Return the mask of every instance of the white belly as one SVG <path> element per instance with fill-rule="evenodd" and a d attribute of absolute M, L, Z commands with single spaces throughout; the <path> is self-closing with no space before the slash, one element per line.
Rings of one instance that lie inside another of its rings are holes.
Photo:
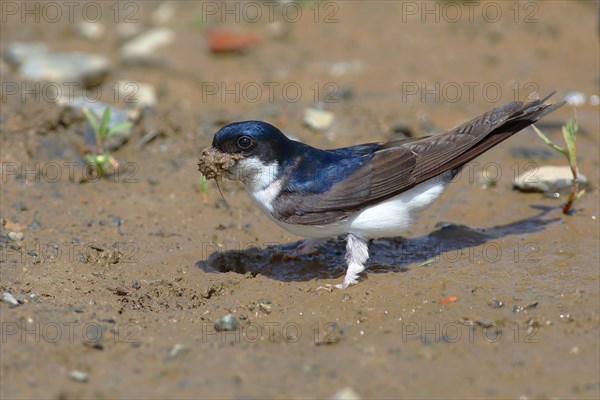
<path fill-rule="evenodd" d="M 281 227 L 299 236 L 319 238 L 331 237 L 351 233 L 366 239 L 382 237 L 393 237 L 398 236 L 409 227 L 419 213 L 428 207 L 443 191 L 448 181 L 445 177 L 436 177 L 405 192 L 376 205 L 367 208 L 340 222 L 323 226 L 305 225 L 293 225 L 276 220 L 262 205 L 257 202 L 255 197 L 251 196 L 263 211 L 268 215 L 271 220 Z"/>

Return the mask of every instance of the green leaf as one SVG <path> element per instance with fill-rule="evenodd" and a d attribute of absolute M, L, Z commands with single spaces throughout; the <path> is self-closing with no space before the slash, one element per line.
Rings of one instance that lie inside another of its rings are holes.
<path fill-rule="evenodd" d="M 88 154 L 84 156 L 87 163 L 92 165 L 96 165 L 96 155 Z"/>
<path fill-rule="evenodd" d="M 108 136 L 109 130 L 110 114 L 111 112 L 110 107 L 106 107 L 103 114 L 102 120 L 100 126 L 99 135 L 104 138 Z"/>
<path fill-rule="evenodd" d="M 437 258 L 433 257 L 419 264 L 418 263 L 418 267 L 424 267 L 428 266 L 436 261 L 436 259 Z"/>
<path fill-rule="evenodd" d="M 96 135 L 98 134 L 99 130 L 99 126 L 98 119 L 94 113 L 92 112 L 87 108 L 83 108 L 83 113 L 85 114 L 86 118 L 90 124 Z"/>
<path fill-rule="evenodd" d="M 201 175 L 200 178 L 199 188 L 201 193 L 206 193 L 210 190 L 209 189 L 206 177 L 203 175 Z"/>
<path fill-rule="evenodd" d="M 557 145 L 553 142 L 546 136 L 534 125 L 532 125 L 532 127 L 538 136 L 548 145 L 558 152 L 564 155 L 568 158 L 569 156 L 566 150 Z"/>
<path fill-rule="evenodd" d="M 107 136 L 110 136 L 116 133 L 127 131 L 132 127 L 132 123 L 125 121 L 127 122 L 122 122 L 111 127 L 108 131 Z"/>
<path fill-rule="evenodd" d="M 578 126 L 575 113 L 574 118 L 570 118 L 562 129 L 563 136 L 568 149 L 568 156 L 570 164 L 572 170 L 575 170 L 576 166 L 576 144 L 575 146 L 576 133 L 578 129 Z"/>

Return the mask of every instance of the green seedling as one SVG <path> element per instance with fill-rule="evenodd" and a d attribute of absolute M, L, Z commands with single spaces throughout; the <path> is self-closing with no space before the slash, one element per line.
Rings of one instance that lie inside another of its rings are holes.
<path fill-rule="evenodd" d="M 104 150 L 104 143 L 105 139 L 114 134 L 126 131 L 130 129 L 132 125 L 130 122 L 123 122 L 110 126 L 110 115 L 111 111 L 110 107 L 106 107 L 100 121 L 90 109 L 84 108 L 83 110 L 88 122 L 94 131 L 96 142 L 96 151 L 92 154 L 85 155 L 86 162 L 95 168 L 99 176 L 103 176 L 115 170 L 118 166 L 118 162 L 114 157 Z"/>
<path fill-rule="evenodd" d="M 209 191 L 208 182 L 205 176 L 201 174 L 200 176 L 199 183 L 199 189 L 201 193 L 206 193 Z"/>
<path fill-rule="evenodd" d="M 573 178 L 571 190 L 566 203 L 562 207 L 563 213 L 568 214 L 572 207 L 574 201 L 582 196 L 585 190 L 579 191 L 579 184 L 577 163 L 576 156 L 576 146 L 575 142 L 576 138 L 576 134 L 578 130 L 577 117 L 576 113 L 574 113 L 574 117 L 569 119 L 566 124 L 562 128 L 563 137 L 567 147 L 567 150 L 555 144 L 534 125 L 532 127 L 539 137 L 548 145 L 558 152 L 566 157 L 569 163 Z"/>

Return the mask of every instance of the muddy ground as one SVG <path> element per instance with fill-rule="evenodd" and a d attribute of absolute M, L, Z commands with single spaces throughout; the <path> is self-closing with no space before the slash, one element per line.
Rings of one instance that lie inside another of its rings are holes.
<path fill-rule="evenodd" d="M 0 46 L 3 53 L 12 41 L 44 41 L 52 51 L 77 51 L 102 54 L 112 65 L 101 86 L 103 101 L 125 108 L 109 89 L 119 79 L 153 84 L 159 97 L 154 109 L 144 113 L 126 144 L 112 153 L 126 167 L 119 174 L 83 183 L 84 121 L 66 116 L 64 109 L 46 96 L 29 96 L 15 67 L 3 63 L 0 131 L 2 246 L 0 289 L 15 296 L 20 305 L 1 302 L 1 398 L 329 398 L 543 398 L 596 398 L 600 397 L 599 288 L 599 106 L 588 101 L 576 108 L 581 131 L 578 137 L 579 166 L 592 185 L 567 217 L 558 208 L 565 199 L 510 190 L 514 175 L 542 165 L 567 165 L 527 129 L 475 160 L 404 237 L 374 240 L 369 268 L 358 285 L 331 293 L 315 290 L 319 285 L 341 281 L 345 269 L 343 240 L 331 239 L 318 254 L 287 262 L 282 255 L 301 239 L 275 226 L 252 205 L 239 183 L 222 182 L 225 204 L 213 182 L 202 191 L 196 164 L 201 150 L 224 123 L 245 119 L 265 119 L 308 144 L 328 148 L 443 130 L 456 125 L 505 102 L 526 98 L 534 89 L 543 94 L 556 90 L 556 102 L 569 92 L 597 95 L 599 90 L 598 1 L 556 2 L 326 2 L 274 3 L 271 24 L 268 4 L 253 2 L 263 15 L 231 1 L 229 14 L 219 2 L 173 2 L 174 15 L 156 18 L 160 3 L 101 3 L 106 33 L 96 42 L 76 34 L 85 3 L 78 3 L 73 19 L 46 14 L 38 22 L 20 9 L 24 3 L 4 1 Z M 116 21 L 146 30 L 156 24 L 174 31 L 176 40 L 156 51 L 153 62 L 122 62 Z M 218 27 L 256 34 L 262 39 L 241 53 L 213 54 L 207 46 L 207 30 Z M 333 127 L 326 132 L 313 131 L 303 124 L 303 110 L 320 100 L 336 115 Z M 546 118 L 540 126 L 553 140 L 562 141 L 559 128 L 574 111 L 567 105 Z M 230 313 L 241 323 L 236 331 L 216 332 L 212 324 Z M 18 83 L 18 93 L 7 95 L 6 83 Z"/>

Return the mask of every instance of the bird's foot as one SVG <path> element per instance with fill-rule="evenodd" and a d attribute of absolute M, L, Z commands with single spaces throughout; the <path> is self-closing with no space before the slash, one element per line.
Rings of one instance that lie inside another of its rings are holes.
<path fill-rule="evenodd" d="M 302 256 L 307 255 L 318 253 L 320 251 L 317 247 L 324 239 L 313 238 L 305 240 L 292 251 L 284 254 L 283 261 L 296 259 Z"/>
<path fill-rule="evenodd" d="M 357 282 L 358 275 L 348 276 L 347 274 L 343 282 L 339 284 L 328 284 L 322 285 L 316 288 L 316 290 L 325 290 L 331 293 L 333 293 L 334 288 L 335 289 L 345 289 L 350 286 L 356 284 Z"/>
<path fill-rule="evenodd" d="M 368 258 L 368 247 L 365 240 L 350 233 L 347 238 L 346 252 L 347 268 L 346 274 L 342 283 L 334 285 L 329 284 L 317 287 L 317 290 L 326 290 L 332 293 L 334 288 L 341 289 L 345 289 L 348 287 L 357 283 L 359 274 L 365 270 L 365 264 Z"/>

